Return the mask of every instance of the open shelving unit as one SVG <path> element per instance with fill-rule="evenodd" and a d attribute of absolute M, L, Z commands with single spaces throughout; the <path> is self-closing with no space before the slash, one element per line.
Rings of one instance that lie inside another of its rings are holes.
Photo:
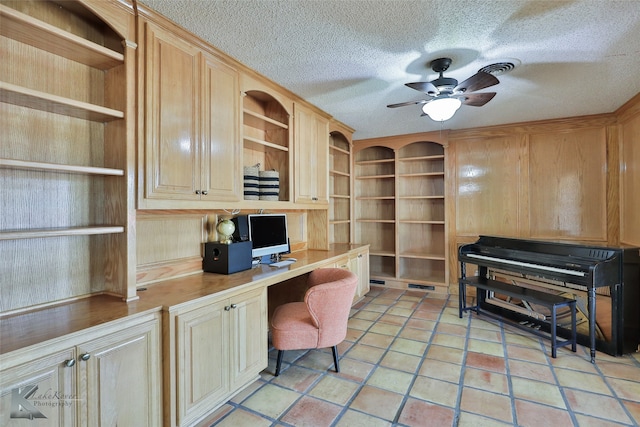
<path fill-rule="evenodd" d="M 1 313 L 103 293 L 117 295 L 126 300 L 135 298 L 135 284 L 130 282 L 130 245 L 134 237 L 129 223 L 133 209 L 127 180 L 131 171 L 128 143 L 130 105 L 126 102 L 131 96 L 127 82 L 128 65 L 127 46 L 120 34 L 87 9 L 81 19 L 74 19 L 72 14 L 59 14 L 54 3 L 42 3 L 34 10 L 25 2 L 23 11 L 0 4 L 0 42 L 4 57 L 0 69 L 0 126 L 1 130 L 0 167 L 3 213 L 0 223 L 0 253 L 5 261 L 0 268 L 0 275 L 11 280 L 3 280 Z M 27 259 L 39 261 L 26 264 Z"/>
<path fill-rule="evenodd" d="M 291 132 L 292 128 L 291 124 L 292 116 L 289 110 L 276 98 L 270 94 L 261 90 L 246 90 L 243 99 L 243 165 L 250 166 L 260 163 L 260 170 L 274 170 L 279 172 L 279 201 L 291 201 L 291 196 L 290 180 L 292 168 Z"/>
<path fill-rule="evenodd" d="M 439 143 L 428 141 L 419 141 L 401 144 L 394 143 L 391 136 L 388 146 L 379 140 L 369 144 L 365 141 L 357 141 L 355 148 L 355 189 L 356 241 L 370 244 L 370 265 L 372 282 L 393 287 L 422 289 L 437 292 L 447 293 L 446 275 L 445 194 L 444 147 Z"/>
<path fill-rule="evenodd" d="M 351 239 L 352 216 L 351 209 L 351 198 L 352 194 L 351 185 L 351 142 L 348 136 L 341 132 L 335 130 L 330 132 L 329 145 L 329 239 L 330 243 L 350 243 Z"/>

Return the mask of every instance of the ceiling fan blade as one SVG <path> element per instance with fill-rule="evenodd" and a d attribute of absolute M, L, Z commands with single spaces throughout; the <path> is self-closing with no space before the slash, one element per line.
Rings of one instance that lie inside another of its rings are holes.
<path fill-rule="evenodd" d="M 387 105 L 388 108 L 395 108 L 404 106 L 420 104 L 424 104 L 430 102 L 427 100 L 419 100 L 417 101 L 411 101 L 400 103 Z"/>
<path fill-rule="evenodd" d="M 437 94 L 438 90 L 435 85 L 434 85 L 430 82 L 415 82 L 413 83 L 407 83 L 405 84 L 406 86 L 421 92 L 428 94 Z"/>
<path fill-rule="evenodd" d="M 469 78 L 456 86 L 453 90 L 454 93 L 460 92 L 467 93 L 473 92 L 479 90 L 498 84 L 499 80 L 491 74 L 484 72 L 479 72 Z"/>
<path fill-rule="evenodd" d="M 462 100 L 462 104 L 466 105 L 479 107 L 484 105 L 492 99 L 496 94 L 495 92 L 482 92 L 484 93 L 464 94 L 464 100 Z"/>

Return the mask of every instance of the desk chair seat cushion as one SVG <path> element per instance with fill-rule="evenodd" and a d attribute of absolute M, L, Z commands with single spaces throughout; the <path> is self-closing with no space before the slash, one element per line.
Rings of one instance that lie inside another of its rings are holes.
<path fill-rule="evenodd" d="M 314 270 L 310 275 L 308 281 L 310 287 L 305 294 L 304 301 L 284 304 L 275 309 L 271 322 L 272 342 L 274 347 L 279 350 L 293 350 L 332 347 L 340 343 L 346 338 L 348 317 L 355 293 L 358 278 L 355 274 L 347 270 L 338 268 L 325 268 Z"/>

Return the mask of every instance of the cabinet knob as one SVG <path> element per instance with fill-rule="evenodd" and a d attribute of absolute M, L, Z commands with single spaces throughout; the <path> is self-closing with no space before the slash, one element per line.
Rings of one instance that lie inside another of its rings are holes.
<path fill-rule="evenodd" d="M 195 194 L 199 195 L 200 193 L 201 195 L 201 191 L 199 190 L 195 190 Z"/>
<path fill-rule="evenodd" d="M 73 367 L 77 361 L 73 358 L 64 361 L 64 366 L 67 367 Z"/>
<path fill-rule="evenodd" d="M 235 304 L 231 304 L 231 308 L 233 309 L 237 308 L 237 305 Z"/>
<path fill-rule="evenodd" d="M 225 306 L 224 309 L 226 311 L 230 311 L 231 307 L 232 306 Z"/>
<path fill-rule="evenodd" d="M 312 197 L 313 202 L 314 201 L 317 201 L 319 199 L 316 197 Z"/>
<path fill-rule="evenodd" d="M 86 361 L 90 359 L 91 355 L 89 353 L 85 353 L 81 355 L 80 358 L 82 361 Z"/>
<path fill-rule="evenodd" d="M 207 195 L 208 193 L 208 191 L 201 191 L 202 196 L 203 195 Z"/>

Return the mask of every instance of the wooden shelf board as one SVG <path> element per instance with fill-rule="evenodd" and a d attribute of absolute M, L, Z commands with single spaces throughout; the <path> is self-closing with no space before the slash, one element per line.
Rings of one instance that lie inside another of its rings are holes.
<path fill-rule="evenodd" d="M 437 195 L 433 196 L 399 196 L 398 199 L 402 200 L 406 199 L 407 200 L 418 200 L 423 199 L 427 200 L 432 199 L 445 199 L 444 195 Z"/>
<path fill-rule="evenodd" d="M 329 173 L 333 175 L 337 175 L 341 176 L 350 177 L 350 175 L 348 172 L 344 172 L 336 170 L 330 170 Z"/>
<path fill-rule="evenodd" d="M 408 157 L 400 158 L 398 158 L 399 161 L 406 162 L 420 161 L 431 160 L 442 160 L 444 159 L 444 155 L 431 155 L 429 156 Z"/>
<path fill-rule="evenodd" d="M 0 34 L 7 37 L 34 47 L 101 70 L 106 70 L 124 63 L 124 55 L 120 53 L 67 32 L 61 29 L 14 10 L 4 5 L 0 5 L 0 19 L 2 23 L 0 27 Z"/>
<path fill-rule="evenodd" d="M 445 255 L 441 254 L 426 253 L 412 252 L 403 252 L 399 254 L 400 258 L 423 259 L 427 260 L 431 260 L 444 261 L 445 259 Z"/>
<path fill-rule="evenodd" d="M 120 176 L 124 176 L 124 171 L 120 169 L 115 169 L 95 167 L 58 164 L 39 162 L 26 161 L 0 158 L 0 168 L 8 168 L 30 170 L 36 170 L 58 172 L 97 175 Z"/>
<path fill-rule="evenodd" d="M 243 124 L 252 127 L 260 129 L 287 129 L 289 128 L 288 124 L 280 122 L 264 115 L 251 110 L 246 108 L 242 110 L 244 114 L 243 120 Z"/>
<path fill-rule="evenodd" d="M 421 177 L 437 177 L 444 176 L 444 172 L 424 172 L 420 173 L 414 173 L 402 174 L 398 174 L 398 177 L 402 178 Z"/>
<path fill-rule="evenodd" d="M 263 151 L 266 149 L 273 149 L 285 152 L 289 151 L 288 147 L 283 146 L 273 143 L 255 138 L 244 136 L 245 147 L 257 151 Z M 249 143 L 247 147 L 247 143 Z"/>
<path fill-rule="evenodd" d="M 334 145 L 329 145 L 330 150 L 332 150 L 337 151 L 346 155 L 350 155 L 350 152 L 347 150 L 341 148 Z"/>
<path fill-rule="evenodd" d="M 395 253 L 392 251 L 382 251 L 374 249 L 371 249 L 370 251 L 370 255 L 376 256 L 389 257 L 395 257 Z"/>
<path fill-rule="evenodd" d="M 331 225 L 348 224 L 352 221 L 348 220 L 330 220 L 329 223 Z"/>
<path fill-rule="evenodd" d="M 360 197 L 356 197 L 356 200 L 395 200 L 395 196 L 358 196 Z"/>
<path fill-rule="evenodd" d="M 341 199 L 349 199 L 350 197 L 350 195 L 330 194 L 330 198 Z"/>
<path fill-rule="evenodd" d="M 91 226 L 89 227 L 81 227 L 59 228 L 41 229 L 19 230 L 9 230 L 0 232 L 0 240 L 10 240 L 36 238 L 70 236 L 76 236 L 120 233 L 124 232 L 124 226 Z"/>
<path fill-rule="evenodd" d="M 22 87 L 4 82 L 0 82 L 0 102 L 4 102 L 29 108 L 35 109 L 97 122 L 105 122 L 124 118 L 124 112 L 96 105 L 70 99 Z"/>
<path fill-rule="evenodd" d="M 356 165 L 368 165 L 384 163 L 392 163 L 396 160 L 394 158 L 390 158 L 390 159 L 367 160 L 363 161 L 356 161 Z"/>
<path fill-rule="evenodd" d="M 391 175 L 386 174 L 388 175 L 377 175 L 359 176 L 355 178 L 361 180 L 372 179 L 391 179 L 395 178 L 395 175 L 391 174 Z"/>
<path fill-rule="evenodd" d="M 392 219 L 385 220 L 377 219 L 357 219 L 357 222 L 364 223 L 387 223 L 394 224 L 396 220 Z"/>
<path fill-rule="evenodd" d="M 398 222 L 401 224 L 427 224 L 442 225 L 446 224 L 444 220 L 399 220 Z"/>

